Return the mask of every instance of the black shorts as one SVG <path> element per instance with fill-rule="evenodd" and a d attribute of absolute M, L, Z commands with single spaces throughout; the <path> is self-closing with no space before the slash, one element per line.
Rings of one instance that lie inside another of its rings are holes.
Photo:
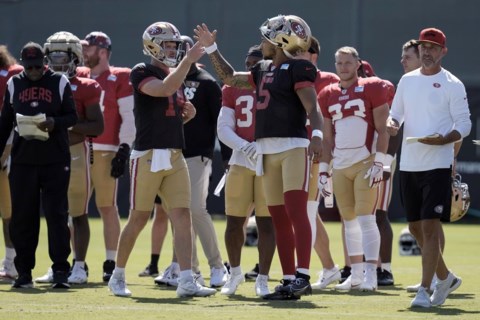
<path fill-rule="evenodd" d="M 407 221 L 411 222 L 428 219 L 439 219 L 443 222 L 450 221 L 451 202 L 452 192 L 451 168 L 446 169 L 436 169 L 427 171 L 413 172 L 400 171 L 399 179 L 401 191 L 401 200 L 405 210 Z"/>

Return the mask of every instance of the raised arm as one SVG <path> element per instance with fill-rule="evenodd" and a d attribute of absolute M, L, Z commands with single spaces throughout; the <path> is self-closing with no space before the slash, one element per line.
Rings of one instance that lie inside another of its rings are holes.
<path fill-rule="evenodd" d="M 194 30 L 196 40 L 205 48 L 205 52 L 207 53 L 216 72 L 221 81 L 226 84 L 235 87 L 252 89 L 252 87 L 248 80 L 249 78 L 250 72 L 236 72 L 230 64 L 224 58 L 219 51 L 216 43 L 215 42 L 217 31 L 215 30 L 211 32 L 206 24 L 202 23 L 202 25 L 198 25 Z"/>

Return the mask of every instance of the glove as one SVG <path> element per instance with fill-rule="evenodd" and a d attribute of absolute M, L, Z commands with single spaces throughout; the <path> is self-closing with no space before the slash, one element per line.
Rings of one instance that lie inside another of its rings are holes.
<path fill-rule="evenodd" d="M 119 178 L 120 177 L 124 174 L 126 165 L 130 155 L 130 148 L 127 143 L 122 143 L 119 147 L 119 148 L 114 158 L 112 159 L 111 164 L 111 176 L 115 178 Z"/>
<path fill-rule="evenodd" d="M 370 179 L 369 182 L 369 186 L 370 188 L 374 188 L 378 187 L 380 183 L 383 179 L 383 162 L 385 162 L 385 154 L 378 152 L 377 152 L 375 156 L 375 159 L 372 165 L 364 177 L 364 179 Z"/>
<path fill-rule="evenodd" d="M 257 158 L 256 142 L 249 142 L 240 148 L 240 152 L 241 150 L 248 158 L 255 159 Z"/>
<path fill-rule="evenodd" d="M 328 179 L 330 176 L 328 173 L 328 164 L 324 162 L 323 162 L 319 164 L 320 170 L 318 180 L 318 185 L 319 191 L 322 195 L 324 198 L 330 196 L 331 194 L 331 190 L 329 190 L 328 185 Z"/>

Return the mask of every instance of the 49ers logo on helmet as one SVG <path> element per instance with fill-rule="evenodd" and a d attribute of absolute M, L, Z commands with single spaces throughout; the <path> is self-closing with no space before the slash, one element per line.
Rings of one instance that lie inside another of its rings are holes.
<path fill-rule="evenodd" d="M 165 32 L 162 28 L 157 25 L 152 26 L 148 31 L 148 34 L 154 36 L 154 35 L 165 34 Z"/>
<path fill-rule="evenodd" d="M 296 34 L 299 38 L 304 39 L 307 37 L 304 27 L 299 23 L 294 21 L 291 24 L 292 31 Z"/>

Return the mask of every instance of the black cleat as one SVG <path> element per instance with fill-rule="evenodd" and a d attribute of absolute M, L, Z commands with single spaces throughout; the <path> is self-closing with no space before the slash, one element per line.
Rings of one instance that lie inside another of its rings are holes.
<path fill-rule="evenodd" d="M 103 280 L 104 282 L 108 282 L 110 279 L 115 268 L 115 261 L 111 260 L 106 260 L 103 264 Z"/>
<path fill-rule="evenodd" d="M 248 280 L 256 280 L 257 277 L 259 273 L 259 264 L 257 263 L 254 268 L 250 271 L 246 273 L 245 274 L 245 279 Z"/>
<path fill-rule="evenodd" d="M 66 289 L 70 288 L 70 284 L 68 282 L 69 271 L 55 271 L 53 277 L 53 281 L 52 288 L 57 289 Z"/>
<path fill-rule="evenodd" d="M 349 266 L 345 266 L 340 270 L 341 274 L 341 278 L 339 282 L 339 283 L 343 283 L 351 274 L 351 267 Z"/>
<path fill-rule="evenodd" d="M 293 295 L 299 297 L 303 295 L 311 295 L 312 293 L 312 289 L 309 280 L 310 277 L 306 275 L 301 275 L 300 277 L 298 272 L 297 274 L 297 278 L 289 283 L 289 284 L 283 286 L 279 288 L 278 292 L 286 292 L 291 295 Z"/>
<path fill-rule="evenodd" d="M 32 276 L 27 274 L 20 274 L 17 278 L 12 284 L 12 288 L 33 288 L 34 286 L 32 280 Z"/>
<path fill-rule="evenodd" d="M 393 274 L 390 272 L 386 270 L 379 268 L 377 268 L 377 282 L 378 286 L 390 286 L 394 285 L 394 281 Z"/>
<path fill-rule="evenodd" d="M 263 296 L 261 297 L 265 300 L 299 300 L 300 298 L 300 296 L 293 295 L 286 292 L 278 291 L 274 291 L 274 292 Z"/>
<path fill-rule="evenodd" d="M 159 273 L 158 267 L 151 264 L 149 264 L 143 271 L 138 274 L 139 277 L 145 277 L 149 276 L 152 277 L 156 277 L 160 274 Z"/>

